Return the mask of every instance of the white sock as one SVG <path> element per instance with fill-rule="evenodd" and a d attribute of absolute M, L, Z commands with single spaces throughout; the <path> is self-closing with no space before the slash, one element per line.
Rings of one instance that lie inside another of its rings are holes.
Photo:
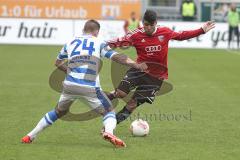
<path fill-rule="evenodd" d="M 34 139 L 37 135 L 38 134 L 46 128 L 51 125 L 58 119 L 55 110 L 54 110 L 52 111 L 51 111 L 45 114 L 45 116 L 40 120 L 35 128 L 29 133 L 26 135 L 30 136 L 31 139 Z"/>
<path fill-rule="evenodd" d="M 116 124 L 117 124 L 115 112 L 108 112 L 103 118 L 103 124 L 105 128 L 105 132 L 112 134 L 113 134 L 113 130 L 116 128 Z"/>

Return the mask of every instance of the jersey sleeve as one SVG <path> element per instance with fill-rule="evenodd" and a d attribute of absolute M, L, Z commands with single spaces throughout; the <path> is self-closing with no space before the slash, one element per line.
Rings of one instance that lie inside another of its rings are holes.
<path fill-rule="evenodd" d="M 180 32 L 176 32 L 171 30 L 172 31 L 171 34 L 170 39 L 178 40 L 182 41 L 180 40 L 185 40 L 190 39 L 196 37 L 197 37 L 202 34 L 204 34 L 204 32 L 202 28 L 198 28 L 200 29 L 192 30 L 184 31 Z"/>
<path fill-rule="evenodd" d="M 125 36 L 117 38 L 107 41 L 107 43 L 111 48 L 122 47 L 132 46 L 133 45 L 132 42 L 133 33 L 132 32 L 128 32 Z"/>
<path fill-rule="evenodd" d="M 106 58 L 111 59 L 113 55 L 117 54 L 117 52 L 116 52 L 111 48 L 110 48 L 108 44 L 103 42 L 102 44 L 101 42 L 100 49 L 100 54 L 101 58 L 105 57 Z"/>
<path fill-rule="evenodd" d="M 65 44 L 60 51 L 57 57 L 58 60 L 63 60 L 68 58 L 67 47 L 67 45 Z"/>

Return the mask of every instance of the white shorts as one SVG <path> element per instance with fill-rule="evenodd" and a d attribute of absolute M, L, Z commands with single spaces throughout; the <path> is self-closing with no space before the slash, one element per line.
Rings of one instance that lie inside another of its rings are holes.
<path fill-rule="evenodd" d="M 101 89 L 100 87 L 92 87 L 73 85 L 67 85 L 63 83 L 63 90 L 58 103 L 58 108 L 61 110 L 68 110 L 72 103 L 77 99 L 82 99 L 86 100 L 91 107 L 91 108 L 95 109 L 99 109 L 103 111 L 108 111 L 111 107 L 112 109 L 112 104 L 111 102 L 106 95 Z"/>

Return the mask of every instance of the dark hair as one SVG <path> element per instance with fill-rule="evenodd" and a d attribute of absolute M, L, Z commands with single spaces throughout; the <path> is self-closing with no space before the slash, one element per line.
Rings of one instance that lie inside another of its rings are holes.
<path fill-rule="evenodd" d="M 96 21 L 96 20 L 90 19 L 92 20 L 88 20 L 85 24 L 83 30 L 83 31 L 88 33 L 89 32 L 93 32 L 97 30 L 100 30 L 100 26 L 99 22 Z"/>
<path fill-rule="evenodd" d="M 150 23 L 151 24 L 153 24 L 157 19 L 157 15 L 155 11 L 151 10 L 146 10 L 146 12 L 144 14 L 143 21 L 146 21 Z"/>

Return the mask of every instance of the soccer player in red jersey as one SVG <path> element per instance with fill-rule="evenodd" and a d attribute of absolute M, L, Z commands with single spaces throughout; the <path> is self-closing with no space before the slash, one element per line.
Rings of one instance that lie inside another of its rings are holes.
<path fill-rule="evenodd" d="M 143 27 L 130 32 L 123 37 L 112 40 L 107 43 L 113 48 L 116 47 L 126 46 L 126 45 L 135 47 L 137 52 L 137 63 L 146 62 L 148 66 L 148 72 L 142 72 L 134 68 L 130 68 L 123 79 L 120 83 L 116 90 L 108 95 L 111 100 L 115 98 L 124 98 L 131 90 L 136 89 L 133 96 L 127 103 L 125 107 L 120 111 L 116 114 L 117 120 L 117 124 L 128 118 L 133 111 L 138 106 L 146 102 L 152 104 L 154 100 L 156 92 L 160 89 L 164 79 L 168 79 L 168 65 L 167 67 L 168 59 L 167 61 L 168 53 L 168 44 L 170 40 L 185 40 L 193 38 L 203 34 L 215 27 L 215 23 L 211 21 L 206 22 L 203 26 L 198 29 L 179 32 L 176 32 L 166 27 L 157 26 L 157 17 L 156 12 L 151 10 L 147 10 L 144 15 L 143 20 Z"/>

